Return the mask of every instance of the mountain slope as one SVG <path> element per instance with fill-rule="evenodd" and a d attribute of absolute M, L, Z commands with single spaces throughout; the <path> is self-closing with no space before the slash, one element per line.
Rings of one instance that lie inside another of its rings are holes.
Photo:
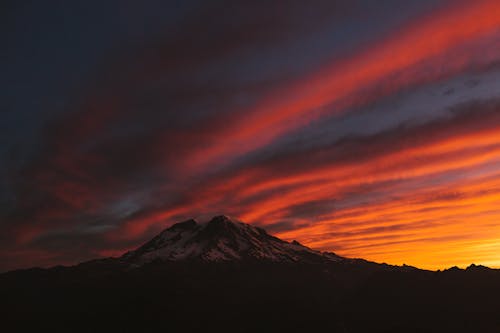
<path fill-rule="evenodd" d="M 335 261 L 343 259 L 332 253 L 324 253 L 310 249 L 295 241 L 290 243 L 270 235 L 263 229 L 232 220 L 225 215 L 215 217 L 205 224 L 199 224 L 193 219 L 173 225 L 136 250 L 124 254 L 120 259 L 129 263 L 140 265 L 157 260 L 165 261 L 198 260 L 209 262 L 237 261 L 242 260 L 262 260 L 274 262 L 312 262 Z"/>

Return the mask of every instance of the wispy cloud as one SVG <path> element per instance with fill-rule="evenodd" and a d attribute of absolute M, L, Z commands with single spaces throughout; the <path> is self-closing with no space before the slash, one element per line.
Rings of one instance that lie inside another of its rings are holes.
<path fill-rule="evenodd" d="M 171 223 L 189 217 L 222 212 L 265 227 L 287 239 L 297 239 L 307 245 L 352 256 L 394 263 L 407 263 L 428 268 L 474 262 L 500 266 L 495 252 L 500 234 L 497 209 L 500 187 L 500 108 L 498 79 L 500 75 L 500 4 L 496 1 L 443 1 L 439 6 L 425 1 L 400 9 L 405 21 L 392 20 L 398 13 L 361 15 L 368 2 L 320 1 L 318 9 L 305 12 L 301 1 L 287 6 L 272 5 L 265 11 L 257 4 L 187 6 L 178 20 L 139 41 L 125 43 L 103 56 L 91 80 L 77 91 L 65 111 L 46 119 L 35 150 L 9 170 L 9 209 L 3 210 L 0 238 L 7 268 L 72 261 L 125 251 Z M 359 30 L 349 31 L 355 21 Z M 214 12 L 222 18 L 214 23 Z M 311 52 L 299 49 L 306 44 Z"/>

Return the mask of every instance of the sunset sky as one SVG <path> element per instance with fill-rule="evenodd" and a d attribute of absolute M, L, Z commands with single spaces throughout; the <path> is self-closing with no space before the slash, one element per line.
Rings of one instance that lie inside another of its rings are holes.
<path fill-rule="evenodd" d="M 296 240 L 315 249 L 333 251 L 339 255 L 430 269 L 481 264 L 500 268 L 500 0 L 401 0 L 165 1 L 11 1 L 0 6 L 2 44 L 0 148 L 0 270 L 74 263 L 99 257 L 119 255 L 136 247 L 173 223 L 194 217 L 202 221 L 215 214 L 225 214 L 260 227 L 285 240 Z"/>

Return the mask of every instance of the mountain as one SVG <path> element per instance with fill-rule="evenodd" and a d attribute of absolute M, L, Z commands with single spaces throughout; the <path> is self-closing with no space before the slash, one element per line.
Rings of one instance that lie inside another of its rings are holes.
<path fill-rule="evenodd" d="M 225 215 L 213 217 L 208 223 L 200 224 L 192 219 L 176 224 L 166 229 L 147 243 L 135 250 L 127 253 L 119 259 L 137 265 L 141 265 L 157 260 L 169 261 L 190 260 L 199 260 L 207 262 L 215 262 L 249 260 L 262 260 L 274 262 L 311 262 L 336 261 L 344 259 L 332 253 L 324 253 L 310 249 L 295 241 L 290 243 L 270 235 L 263 229 L 244 223 L 232 220 Z"/>
<path fill-rule="evenodd" d="M 314 332 L 319 331 L 361 333 L 414 332 L 500 332 L 500 271 L 481 266 L 472 265 L 466 269 L 454 268 L 435 272 L 409 267 L 374 263 L 360 259 L 351 259 L 311 249 L 296 242 L 287 242 L 270 235 L 262 229 L 219 215 L 205 224 L 192 220 L 174 224 L 143 245 L 117 258 L 98 259 L 68 267 L 59 266 L 48 269 L 33 268 L 0 274 L 0 294 L 3 331 L 14 332 L 46 331 L 55 332 L 133 332 L 151 331 L 184 332 L 268 332 Z"/>

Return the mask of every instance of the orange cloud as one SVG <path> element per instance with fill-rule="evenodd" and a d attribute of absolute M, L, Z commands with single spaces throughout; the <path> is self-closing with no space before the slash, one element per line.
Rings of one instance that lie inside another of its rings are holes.
<path fill-rule="evenodd" d="M 500 226 L 497 222 L 500 217 L 500 170 L 500 120 L 497 114 L 498 105 L 491 106 L 471 105 L 470 111 L 439 123 L 432 123 L 352 141 L 335 143 L 317 151 L 300 152 L 217 177 L 192 189 L 186 200 L 144 216 L 131 219 L 123 230 L 123 236 L 130 237 L 147 232 L 148 228 L 163 226 L 166 219 L 174 220 L 181 216 L 189 217 L 195 212 L 221 211 L 237 216 L 246 222 L 255 223 L 271 228 L 282 223 L 289 224 L 289 228 L 275 230 L 278 236 L 291 240 L 296 239 L 312 247 L 337 252 L 342 255 L 400 264 L 404 263 L 435 269 L 453 265 L 467 265 L 473 262 L 498 266 L 497 241 L 500 237 Z"/>
<path fill-rule="evenodd" d="M 167 156 L 162 163 L 176 165 L 168 170 L 189 186 L 180 198 L 162 205 L 158 203 L 128 216 L 118 229 L 106 235 L 109 241 L 119 243 L 124 240 L 139 239 L 172 221 L 198 213 L 218 211 L 237 216 L 247 222 L 264 224 L 271 228 L 281 223 L 289 223 L 292 227 L 276 231 L 279 236 L 289 239 L 296 238 L 310 246 L 335 251 L 339 254 L 395 263 L 407 263 L 426 268 L 439 268 L 452 264 L 465 265 L 471 262 L 500 266 L 498 256 L 500 233 L 498 204 L 500 200 L 500 172 L 495 171 L 500 164 L 500 121 L 494 112 L 472 124 L 466 119 L 455 124 L 440 123 L 429 129 L 425 125 L 412 129 L 398 129 L 390 133 L 338 143 L 289 156 L 281 156 L 225 173 L 209 175 L 207 179 L 187 182 L 212 165 L 223 164 L 272 142 L 278 137 L 325 116 L 349 111 L 351 107 L 383 99 L 393 93 L 493 64 L 500 59 L 500 1 L 462 1 L 402 27 L 382 41 L 378 41 L 342 60 L 337 60 L 306 77 L 270 94 L 251 108 L 229 115 L 220 116 L 191 130 L 179 129 L 153 135 L 149 142 L 155 143 L 146 156 Z M 43 190 L 58 200 L 63 207 L 34 207 L 41 210 L 37 224 L 18 229 L 18 242 L 27 243 L 43 234 L 47 226 L 60 227 L 78 211 L 94 209 L 107 199 L 106 187 L 116 185 L 113 181 L 103 184 L 95 180 L 99 164 L 121 165 L 117 161 L 96 158 L 94 151 L 71 155 L 75 147 L 85 146 L 86 138 L 104 132 L 111 119 L 119 117 L 122 106 L 118 100 L 105 98 L 93 102 L 100 108 L 90 106 L 77 114 L 67 129 L 63 119 L 53 137 L 53 153 L 35 177 L 42 177 Z M 60 169 L 74 177 L 73 182 L 54 181 Z M 491 41 L 487 49 L 472 46 Z M 137 152 L 147 146 L 137 145 Z M 102 253 L 116 253 L 111 248 Z"/>

